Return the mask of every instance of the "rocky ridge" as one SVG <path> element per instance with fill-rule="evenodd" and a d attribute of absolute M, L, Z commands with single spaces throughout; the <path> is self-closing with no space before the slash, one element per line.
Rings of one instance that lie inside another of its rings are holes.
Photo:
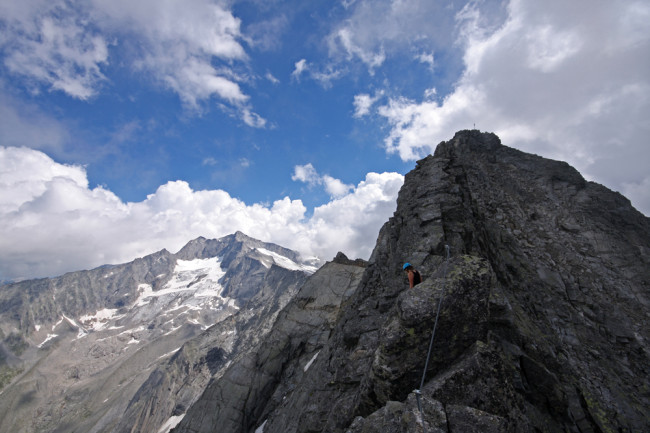
<path fill-rule="evenodd" d="M 634 209 L 623 196 L 586 180 L 568 164 L 531 155 L 502 145 L 497 135 L 475 131 L 460 131 L 449 141 L 440 143 L 435 154 L 420 161 L 406 177 L 394 216 L 381 228 L 376 246 L 357 287 L 347 286 L 338 313 L 315 328 L 295 326 L 297 313 L 282 312 L 269 335 L 275 335 L 214 379 L 172 432 L 222 432 L 423 432 L 572 432 L 650 432 L 650 326 L 650 220 Z M 401 267 L 404 260 L 416 265 L 425 280 L 413 290 L 407 289 Z M 423 372 L 437 305 L 443 299 L 428 371 Z M 416 389 L 421 393 L 422 413 L 416 402 Z"/>

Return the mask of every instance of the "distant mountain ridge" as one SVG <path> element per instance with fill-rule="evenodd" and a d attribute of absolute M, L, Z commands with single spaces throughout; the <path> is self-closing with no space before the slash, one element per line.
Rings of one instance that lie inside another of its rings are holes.
<path fill-rule="evenodd" d="M 185 342 L 235 314 L 243 307 L 260 313 L 273 306 L 277 311 L 289 300 L 308 275 L 316 271 L 317 267 L 302 260 L 298 253 L 271 243 L 265 243 L 239 232 L 219 239 L 196 238 L 175 254 L 164 250 L 122 265 L 106 266 L 87 271 L 71 272 L 60 277 L 18 282 L 0 288 L 0 385 L 4 386 L 0 391 L 0 432 L 65 431 L 73 425 L 77 428 L 83 425 L 99 428 L 103 422 L 112 423 L 111 416 L 124 408 L 133 394 L 155 366 L 176 352 Z M 111 382 L 123 390 L 106 389 Z M 84 422 L 78 421 L 81 412 Z"/>

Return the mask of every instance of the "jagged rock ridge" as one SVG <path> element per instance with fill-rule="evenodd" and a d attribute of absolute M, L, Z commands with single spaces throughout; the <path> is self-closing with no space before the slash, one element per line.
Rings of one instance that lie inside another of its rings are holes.
<path fill-rule="evenodd" d="M 650 221 L 620 195 L 585 179 L 567 164 L 527 154 L 502 145 L 497 135 L 463 130 L 450 141 L 440 143 L 435 154 L 420 161 L 406 177 L 394 216 L 382 227 L 373 254 L 357 288 L 344 299 L 326 340 L 320 330 L 314 333 L 289 326 L 285 338 L 256 349 L 213 381 L 173 432 L 212 432 L 219 425 L 222 432 L 420 432 L 425 425 L 428 432 L 650 432 L 650 326 Z M 422 393 L 424 419 L 416 406 L 414 390 L 419 387 L 437 304 L 444 297 L 430 363 Z M 424 282 L 409 291 L 400 267 L 405 260 L 415 265 L 424 276 Z M 281 315 L 274 327 L 279 333 L 286 317 Z M 306 341 L 312 341 L 307 350 L 292 352 Z M 237 395 L 255 395 L 253 406 L 244 398 Z M 445 245 L 450 246 L 452 257 L 446 262 Z M 308 368 L 298 369 L 313 352 Z M 254 380 L 241 374 L 258 370 Z"/>
<path fill-rule="evenodd" d="M 179 350 L 184 343 L 196 337 L 208 340 L 215 331 L 210 327 L 217 323 L 221 342 L 237 342 L 236 333 L 246 328 L 256 327 L 255 338 L 262 338 L 276 316 L 316 267 L 301 260 L 297 253 L 273 244 L 258 241 L 239 232 L 216 240 L 197 238 L 176 254 L 162 251 L 126 264 L 71 273 L 57 278 L 28 281 L 2 286 L 0 296 L 0 370 L 6 378 L 0 391 L 0 432 L 61 432 L 78 431 L 95 432 L 112 431 L 124 417 L 127 405 L 141 385 L 161 365 L 189 350 Z M 222 351 L 208 350 L 200 356 L 207 358 L 206 366 L 192 384 L 198 396 L 212 373 L 229 360 L 232 351 L 226 343 Z M 191 392 L 186 389 L 185 405 L 192 402 Z M 154 427 L 148 423 L 149 430 L 158 431 L 166 418 Z M 139 418 L 131 411 L 133 424 L 137 424 Z"/>

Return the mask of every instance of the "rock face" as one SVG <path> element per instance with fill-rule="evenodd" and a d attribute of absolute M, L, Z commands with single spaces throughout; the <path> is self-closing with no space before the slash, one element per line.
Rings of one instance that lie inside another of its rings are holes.
<path fill-rule="evenodd" d="M 650 220 L 634 209 L 624 197 L 585 179 L 566 163 L 549 160 L 503 146 L 497 135 L 463 130 L 449 141 L 440 143 L 434 155 L 421 160 L 406 177 L 395 214 L 380 231 L 377 244 L 357 287 L 352 288 L 357 277 L 344 279 L 338 292 L 345 292 L 337 317 L 308 314 L 321 293 L 314 285 L 324 268 L 313 276 L 294 301 L 279 316 L 267 339 L 212 382 L 173 432 L 385 432 L 556 432 L 650 432 Z M 410 290 L 400 266 L 407 260 L 423 274 L 424 282 Z M 427 372 L 424 368 L 439 302 L 441 307 Z M 421 393 L 421 412 L 415 390 Z"/>
<path fill-rule="evenodd" d="M 221 377 L 213 379 L 197 403 L 193 405 L 175 431 L 247 431 L 255 428 L 255 421 L 280 404 L 286 393 L 298 384 L 318 357 L 331 332 L 341 305 L 358 285 L 365 268 L 363 262 L 352 262 L 339 255 L 335 261 L 326 264 L 310 277 L 294 298 L 280 314 L 267 336 L 258 344 L 248 346 L 248 351 L 237 358 Z"/>
<path fill-rule="evenodd" d="M 163 251 L 126 264 L 67 274 L 61 277 L 5 285 L 0 288 L 0 432 L 67 432 L 150 431 L 169 430 L 178 416 L 200 395 L 211 377 L 218 374 L 237 352 L 243 337 L 250 345 L 264 338 L 278 314 L 316 267 L 301 261 L 296 253 L 276 245 L 259 241 L 238 233 L 216 240 L 197 238 L 176 254 Z M 171 377 L 183 390 L 172 394 L 161 386 Z"/>

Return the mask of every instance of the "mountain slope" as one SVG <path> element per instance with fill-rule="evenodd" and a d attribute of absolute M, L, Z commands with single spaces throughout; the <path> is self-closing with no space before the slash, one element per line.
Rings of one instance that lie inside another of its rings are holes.
<path fill-rule="evenodd" d="M 0 393 L 0 432 L 33 432 L 108 431 L 122 418 L 128 403 L 156 367 L 168 361 L 186 342 L 203 333 L 216 323 L 231 334 L 237 330 L 228 327 L 232 315 L 246 316 L 251 323 L 257 320 L 257 314 L 266 319 L 269 308 L 278 311 L 285 305 L 305 279 L 316 267 L 303 263 L 295 252 L 237 233 L 217 240 L 195 239 L 176 254 L 163 251 L 126 264 L 67 274 L 57 278 L 23 282 L 2 286 L 0 293 L 0 329 L 3 338 L 0 347 L 3 369 L 18 375 Z"/>
<path fill-rule="evenodd" d="M 314 362 L 330 334 L 341 307 L 357 287 L 365 268 L 365 262 L 348 260 L 340 253 L 333 261 L 327 263 L 311 276 L 288 305 L 282 310 L 273 327 L 263 340 L 255 344 L 247 344 L 240 357 L 219 376 L 214 377 L 199 400 L 187 412 L 179 429 L 193 431 L 236 431 L 254 428 L 256 419 L 281 403 L 286 392 L 298 383 Z"/>
<path fill-rule="evenodd" d="M 579 432 L 650 431 L 650 343 L 650 220 L 635 210 L 623 196 L 586 180 L 566 163 L 553 161 L 503 146 L 496 135 L 462 130 L 451 141 L 440 143 L 434 155 L 421 160 L 406 177 L 394 216 L 385 224 L 359 286 L 343 304 L 329 336 L 307 370 L 298 378 L 290 374 L 299 361 L 289 358 L 278 371 L 266 365 L 271 359 L 257 352 L 255 368 L 275 372 L 266 394 L 275 396 L 264 409 L 249 410 L 248 404 L 215 391 L 228 388 L 229 378 L 214 381 L 173 432 L 209 432 L 226 422 L 223 432 L 420 432 L 424 423 L 428 432 Z M 421 392 L 424 418 L 418 408 L 415 391 L 420 385 L 437 307 L 442 300 L 433 349 Z M 409 291 L 401 266 L 407 260 L 425 276 L 422 283 Z M 239 393 L 258 392 L 259 385 L 243 380 Z M 244 421 L 229 425 L 234 413 Z M 447 259 L 445 245 L 450 246 L 451 256 Z M 232 406 L 226 413 L 215 409 Z"/>

